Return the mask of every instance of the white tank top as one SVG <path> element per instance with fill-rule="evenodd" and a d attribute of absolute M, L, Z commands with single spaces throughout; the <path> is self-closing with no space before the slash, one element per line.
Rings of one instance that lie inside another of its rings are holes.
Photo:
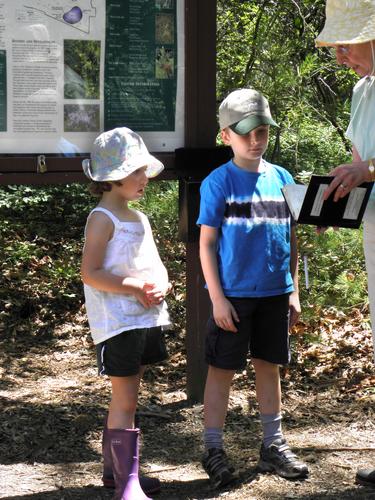
<path fill-rule="evenodd" d="M 107 246 L 103 268 L 116 275 L 124 277 L 132 277 L 157 283 L 162 287 L 166 287 L 168 283 L 168 273 L 161 260 L 153 238 L 151 228 L 147 217 L 137 210 L 140 222 L 122 222 L 110 211 L 101 207 L 97 207 L 89 213 L 88 220 L 93 212 L 102 212 L 110 218 L 114 226 L 114 233 Z M 170 324 L 166 301 L 149 309 L 144 308 L 134 296 L 101 291 L 84 283 L 85 304 L 92 337 L 95 344 L 102 342 L 122 332 L 138 328 L 148 328 L 156 326 L 165 326 Z"/>

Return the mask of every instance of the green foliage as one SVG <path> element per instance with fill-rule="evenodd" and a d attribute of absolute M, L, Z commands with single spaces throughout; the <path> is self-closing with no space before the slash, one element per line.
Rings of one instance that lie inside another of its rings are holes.
<path fill-rule="evenodd" d="M 327 173 L 333 167 L 350 159 L 350 145 L 344 133 L 349 120 L 351 91 L 357 77 L 344 68 L 339 68 L 330 50 L 314 48 L 314 40 L 324 24 L 324 0 L 284 0 L 218 0 L 217 61 L 218 76 L 217 95 L 219 103 L 226 94 L 238 87 L 249 86 L 258 89 L 269 98 L 273 115 L 280 127 L 273 129 L 266 159 L 287 167 L 297 180 L 305 182 L 312 173 Z M 0 270 L 4 286 L 0 287 L 0 322 L 41 321 L 40 331 L 51 329 L 51 321 L 59 322 L 82 306 L 83 298 L 79 269 L 84 227 L 87 215 L 96 202 L 82 185 L 42 187 L 12 186 L 0 188 Z M 362 245 L 362 231 L 342 230 L 335 232 L 331 229 L 319 237 L 312 226 L 300 226 L 298 230 L 300 254 L 308 254 L 310 290 L 305 289 L 302 256 L 300 262 L 301 292 L 304 320 L 314 320 L 327 308 L 347 309 L 367 305 L 367 287 Z M 150 182 L 144 198 L 134 205 L 149 216 L 160 252 L 174 284 L 174 293 L 169 302 L 175 323 L 183 329 L 185 317 L 185 247 L 178 239 L 178 183 L 165 182 Z M 98 98 L 99 59 L 100 47 L 97 42 L 65 41 L 65 51 L 66 81 L 73 85 L 65 87 L 65 98 Z"/>
<path fill-rule="evenodd" d="M 4 322 L 24 328 L 31 321 L 40 323 L 40 331 L 52 332 L 54 325 L 64 321 L 81 308 L 84 301 L 83 288 L 80 277 L 80 263 L 83 244 L 83 234 L 87 216 L 98 201 L 88 193 L 85 185 L 73 184 L 65 186 L 31 187 L 25 186 L 9 186 L 0 188 L 0 271 L 3 283 L 0 289 L 0 317 L 0 323 Z M 134 205 L 149 216 L 161 257 L 168 269 L 170 278 L 174 285 L 174 292 L 168 300 L 172 316 L 179 332 L 184 329 L 185 263 L 184 245 L 177 239 L 178 215 L 178 185 L 176 181 L 168 182 L 152 182 L 148 185 L 145 196 L 142 200 Z"/>
<path fill-rule="evenodd" d="M 84 225 L 84 215 L 89 209 L 89 196 L 84 193 L 85 187 L 78 185 L 63 186 L 35 187 L 21 186 L 9 186 L 1 188 L 0 207 L 0 235 L 2 242 L 0 249 L 0 267 L 5 286 L 0 288 L 0 302 L 7 315 L 14 315 L 16 321 L 31 317 L 34 313 L 40 318 L 39 314 L 47 319 L 60 312 L 62 317 L 70 311 L 79 308 L 82 300 L 79 272 L 79 265 L 82 242 L 82 229 Z M 51 304 L 56 300 L 60 301 L 47 311 L 44 307 L 47 303 Z"/>
<path fill-rule="evenodd" d="M 288 0 L 281 2 L 270 0 L 256 1 L 218 0 L 218 34 L 217 38 L 218 52 L 218 96 L 219 102 L 231 90 L 244 86 L 256 88 L 269 98 L 273 115 L 280 128 L 275 130 L 268 154 L 269 159 L 298 172 L 300 165 L 304 170 L 311 169 L 303 165 L 305 161 L 314 157 L 318 143 L 325 139 L 327 131 L 335 144 L 333 149 L 335 153 L 328 165 L 333 165 L 349 151 L 350 145 L 344 134 L 348 122 L 351 92 L 356 77 L 350 74 L 346 68 L 338 68 L 333 55 L 328 49 L 315 49 L 315 38 L 324 24 L 324 0 L 299 2 Z M 308 156 L 298 149 L 302 142 L 305 150 L 312 150 Z M 294 144 L 292 155 L 289 147 Z M 317 166 L 318 157 L 312 166 Z M 312 128 L 316 133 L 310 135 Z M 285 150 L 283 144 L 289 145 Z"/>
<path fill-rule="evenodd" d="M 325 16 L 325 0 L 287 0 L 280 2 L 276 0 L 218 0 L 217 61 L 218 74 L 217 91 L 218 103 L 232 90 L 242 87 L 251 87 L 260 91 L 269 99 L 272 113 L 280 128 L 271 128 L 270 142 L 266 155 L 268 160 L 286 167 L 294 176 L 297 181 L 307 182 L 312 173 L 326 174 L 337 165 L 350 161 L 352 147 L 344 134 L 349 121 L 352 89 L 358 77 L 347 69 L 336 64 L 334 53 L 330 49 L 315 49 L 315 38 L 323 27 Z M 308 294 L 303 284 L 303 261 L 300 262 L 303 315 L 306 320 L 317 318 L 326 307 L 349 308 L 354 305 L 367 306 L 367 286 L 362 244 L 362 231 L 342 230 L 335 232 L 331 229 L 318 237 L 314 227 L 302 226 L 298 229 L 300 252 L 308 254 L 311 288 Z"/>
<path fill-rule="evenodd" d="M 335 166 L 350 160 L 350 155 L 346 149 L 342 141 L 338 140 L 336 131 L 332 125 L 326 122 L 321 122 L 316 119 L 301 117 L 300 123 L 301 127 L 295 128 L 296 118 L 293 114 L 285 124 L 285 128 L 280 137 L 280 148 L 282 159 L 282 165 L 286 168 L 300 181 L 306 182 L 312 173 L 325 175 Z M 273 142 L 271 142 L 267 155 L 268 160 L 273 160 L 270 157 L 273 147 Z"/>
<path fill-rule="evenodd" d="M 303 317 L 308 320 L 320 317 L 326 308 L 335 308 L 339 310 L 349 310 L 350 308 L 367 306 L 367 281 L 362 244 L 362 231 L 343 229 L 338 230 L 328 229 L 325 233 L 318 235 L 313 226 L 299 226 L 298 232 L 300 259 L 300 287 L 303 310 Z M 304 255 L 307 255 L 309 282 L 310 286 L 308 291 L 305 284 Z"/>

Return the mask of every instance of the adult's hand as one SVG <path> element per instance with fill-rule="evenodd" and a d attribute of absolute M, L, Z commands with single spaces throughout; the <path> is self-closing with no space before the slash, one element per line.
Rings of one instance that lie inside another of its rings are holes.
<path fill-rule="evenodd" d="M 326 200 L 335 190 L 334 197 L 334 201 L 337 201 L 348 194 L 351 190 L 369 179 L 368 163 L 364 161 L 356 161 L 349 164 L 344 164 L 337 167 L 331 171 L 328 175 L 335 177 L 325 191 L 323 197 Z"/>

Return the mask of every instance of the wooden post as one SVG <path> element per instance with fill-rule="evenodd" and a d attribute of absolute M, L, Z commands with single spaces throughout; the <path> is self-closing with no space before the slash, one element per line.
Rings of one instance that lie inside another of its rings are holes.
<path fill-rule="evenodd" d="M 204 288 L 204 279 L 202 275 L 198 253 L 199 251 L 198 242 L 188 243 L 186 248 L 187 294 L 186 306 L 187 312 L 186 328 L 187 334 L 186 340 L 187 360 L 187 393 L 188 399 L 192 402 L 202 402 L 203 398 L 205 381 L 207 373 L 207 365 L 204 359 L 206 329 L 206 325 L 211 305 L 207 292 Z"/>
<path fill-rule="evenodd" d="M 216 115 L 216 0 L 186 0 L 186 67 L 189 69 L 185 77 L 186 113 L 186 127 L 185 144 L 187 148 L 215 148 L 217 128 Z M 207 367 L 204 359 L 204 343 L 207 321 L 210 310 L 210 303 L 207 292 L 204 288 L 204 281 L 200 266 L 198 232 L 185 238 L 186 244 L 187 299 L 186 305 L 187 393 L 189 401 L 200 403 L 203 399 L 204 385 L 207 371 Z M 211 165 L 202 165 L 201 160 L 198 165 L 191 165 L 191 172 L 187 171 L 187 178 L 179 183 L 186 183 L 180 189 L 180 193 L 184 193 L 186 200 L 185 208 L 190 227 L 194 224 L 199 204 L 199 182 L 188 185 L 190 180 L 202 179 L 202 174 Z M 188 200 L 192 196 L 194 200 Z"/>

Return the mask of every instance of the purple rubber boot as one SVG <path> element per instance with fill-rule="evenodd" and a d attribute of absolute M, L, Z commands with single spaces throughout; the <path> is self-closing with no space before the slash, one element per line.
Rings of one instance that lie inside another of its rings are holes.
<path fill-rule="evenodd" d="M 104 487 L 114 489 L 115 487 L 115 483 L 112 470 L 112 461 L 110 441 L 108 435 L 107 416 L 104 421 L 104 426 L 102 440 L 103 469 L 102 483 Z M 156 478 L 145 476 L 139 476 L 139 481 L 142 489 L 146 495 L 155 494 L 159 493 L 161 488 L 160 481 Z"/>
<path fill-rule="evenodd" d="M 138 474 L 139 466 L 139 452 L 138 447 L 139 433 L 139 429 L 108 429 L 108 433 L 112 458 L 113 473 L 115 481 L 115 491 L 113 500 L 151 500 L 150 497 L 147 497 L 140 486 Z"/>
<path fill-rule="evenodd" d="M 115 487 L 114 483 L 114 479 L 112 471 L 112 460 L 110 444 L 108 433 L 108 429 L 107 425 L 108 417 L 105 417 L 104 424 L 102 439 L 102 445 L 103 467 L 103 473 L 102 480 L 104 487 L 109 488 L 113 488 Z"/>

